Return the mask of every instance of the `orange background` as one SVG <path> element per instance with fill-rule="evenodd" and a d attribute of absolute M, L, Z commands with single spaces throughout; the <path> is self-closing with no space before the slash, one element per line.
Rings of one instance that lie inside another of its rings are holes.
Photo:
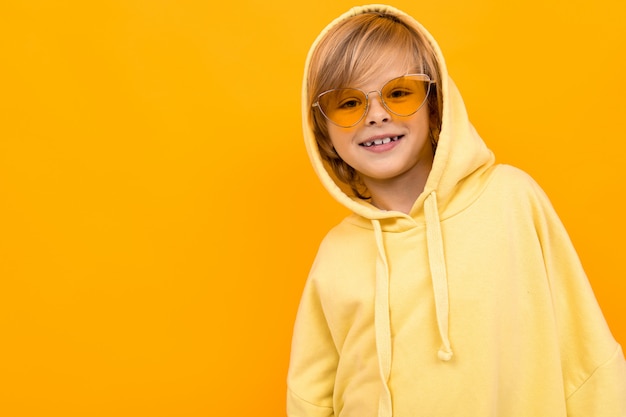
<path fill-rule="evenodd" d="M 321 28 L 356 2 L 323 0 L 302 7 L 291 1 L 231 1 L 215 6 L 205 0 L 9 1 L 0 3 L 0 416 L 284 416 L 285 379 L 292 325 L 300 293 L 318 244 L 326 230 L 347 213 L 321 188 L 310 167 L 301 140 L 299 98 L 302 67 L 309 46 Z M 440 1 L 419 2 L 400 0 L 393 4 L 420 19 L 439 41 L 476 127 L 500 160 L 526 170 L 545 188 L 568 228 L 616 339 L 626 345 L 624 317 L 624 202 L 626 106 L 624 2 L 614 0 Z"/>

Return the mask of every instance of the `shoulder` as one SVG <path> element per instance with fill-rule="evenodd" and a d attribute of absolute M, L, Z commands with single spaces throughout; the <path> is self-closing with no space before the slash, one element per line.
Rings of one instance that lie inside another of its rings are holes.
<path fill-rule="evenodd" d="M 493 175 L 493 179 L 498 181 L 507 183 L 511 186 L 523 188 L 529 187 L 531 188 L 538 187 L 537 182 L 526 172 L 514 166 L 505 164 L 500 164 L 495 167 Z"/>
<path fill-rule="evenodd" d="M 499 196 L 494 198 L 501 200 L 504 206 L 517 211 L 522 210 L 532 214 L 534 218 L 554 217 L 558 217 L 551 202 L 549 197 L 535 179 L 526 172 L 514 166 L 501 164 L 496 167 L 492 176 L 492 180 L 490 185 L 492 197 L 495 194 Z"/>
<path fill-rule="evenodd" d="M 546 194 L 536 180 L 526 172 L 514 166 L 504 164 L 500 164 L 495 167 L 492 177 L 492 182 L 491 186 L 495 188 L 500 192 L 511 197 L 538 199 L 539 200 L 547 200 Z"/>
<path fill-rule="evenodd" d="M 376 247 L 372 228 L 362 227 L 361 223 L 351 215 L 329 230 L 320 243 L 312 269 L 313 275 L 330 276 L 335 276 L 350 268 L 354 268 L 355 264 L 367 263 L 367 259 L 373 259 L 376 254 Z"/>
<path fill-rule="evenodd" d="M 329 230 L 320 243 L 320 251 L 332 250 L 334 252 L 341 251 L 357 246 L 367 240 L 367 237 L 371 235 L 373 229 L 370 222 L 366 221 L 358 215 L 352 214 L 343 219 L 342 221 Z"/>

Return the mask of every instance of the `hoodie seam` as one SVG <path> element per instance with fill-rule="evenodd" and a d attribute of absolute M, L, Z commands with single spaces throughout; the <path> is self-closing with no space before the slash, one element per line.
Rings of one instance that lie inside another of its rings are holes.
<path fill-rule="evenodd" d="M 484 184 L 471 200 L 463 207 L 453 213 L 441 218 L 441 222 L 449 220 L 461 214 L 472 207 L 472 206 L 478 202 L 485 193 L 494 179 L 501 171 L 502 165 L 494 165 L 491 170 L 492 172 L 488 174 Z"/>
<path fill-rule="evenodd" d="M 299 400 L 309 405 L 319 408 L 329 409 L 333 409 L 334 408 L 333 406 L 329 406 L 319 405 L 311 402 L 303 398 L 296 393 L 293 389 L 289 388 L 288 387 L 289 392 Z"/>
<path fill-rule="evenodd" d="M 487 177 L 484 184 L 481 188 L 475 195 L 465 206 L 454 212 L 449 214 L 445 217 L 441 217 L 440 221 L 443 222 L 453 218 L 459 215 L 470 208 L 480 200 L 496 177 L 502 173 L 502 169 L 509 165 L 497 164 L 492 167 L 491 173 L 486 173 Z M 371 221 L 374 220 L 384 222 L 387 218 L 367 218 L 353 212 L 341 221 L 364 230 L 374 230 Z M 383 233 L 403 233 L 413 229 L 426 229 L 426 222 L 424 218 L 424 222 L 420 223 L 415 222 L 412 228 L 395 231 L 385 230 L 383 229 Z M 367 220 L 367 222 L 362 222 L 358 220 L 352 220 L 354 217 Z M 403 216 L 389 217 L 389 219 L 399 218 Z M 407 216 L 412 220 L 414 220 L 411 216 Z"/>
<path fill-rule="evenodd" d="M 622 347 L 618 344 L 614 351 L 610 356 L 609 359 L 603 362 L 594 369 L 580 384 L 570 395 L 566 397 L 566 401 L 568 401 L 574 397 L 594 376 L 600 369 L 604 367 L 615 359 L 619 354 Z"/>

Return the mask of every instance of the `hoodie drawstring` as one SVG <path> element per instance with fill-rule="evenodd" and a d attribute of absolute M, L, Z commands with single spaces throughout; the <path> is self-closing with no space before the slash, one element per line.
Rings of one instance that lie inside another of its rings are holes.
<path fill-rule="evenodd" d="M 443 242 L 437 202 L 436 194 L 434 191 L 429 194 L 424 203 L 426 223 L 426 232 L 429 263 L 433 285 L 435 305 L 439 331 L 443 346 L 439 349 L 438 354 L 439 359 L 443 361 L 448 361 L 454 356 L 450 346 L 448 325 L 449 315 L 449 300 L 447 276 L 443 246 Z"/>
<path fill-rule="evenodd" d="M 376 261 L 376 280 L 375 303 L 375 335 L 381 381 L 383 386 L 382 393 L 379 400 L 379 406 L 378 417 L 392 417 L 392 407 L 391 394 L 388 385 L 391 367 L 391 336 L 389 306 L 389 270 L 384 246 L 381 226 L 379 220 L 372 220 L 375 233 L 375 238 L 378 251 L 378 255 Z"/>
<path fill-rule="evenodd" d="M 386 252 L 384 246 L 382 228 L 379 220 L 372 219 L 377 249 L 376 270 L 375 313 L 375 335 L 381 381 L 383 386 L 382 393 L 379 400 L 379 406 L 378 417 L 392 417 L 392 404 L 391 395 L 388 385 L 391 367 L 391 336 L 389 302 L 389 271 Z M 450 361 L 453 355 L 450 344 L 448 324 L 449 316 L 449 299 L 447 277 L 440 221 L 437 202 L 436 194 L 434 191 L 429 194 L 424 203 L 426 224 L 426 234 L 429 264 L 431 273 L 437 321 L 439 331 L 443 346 L 438 350 L 438 358 L 443 361 Z"/>

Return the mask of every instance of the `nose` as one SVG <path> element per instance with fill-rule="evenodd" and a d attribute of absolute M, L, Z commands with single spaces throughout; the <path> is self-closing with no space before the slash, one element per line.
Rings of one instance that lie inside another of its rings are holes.
<path fill-rule="evenodd" d="M 366 116 L 366 124 L 374 126 L 380 124 L 388 122 L 391 118 L 389 112 L 382 102 L 380 95 L 376 90 L 372 92 L 368 93 L 368 108 Z M 376 95 L 372 94 L 376 92 Z"/>

